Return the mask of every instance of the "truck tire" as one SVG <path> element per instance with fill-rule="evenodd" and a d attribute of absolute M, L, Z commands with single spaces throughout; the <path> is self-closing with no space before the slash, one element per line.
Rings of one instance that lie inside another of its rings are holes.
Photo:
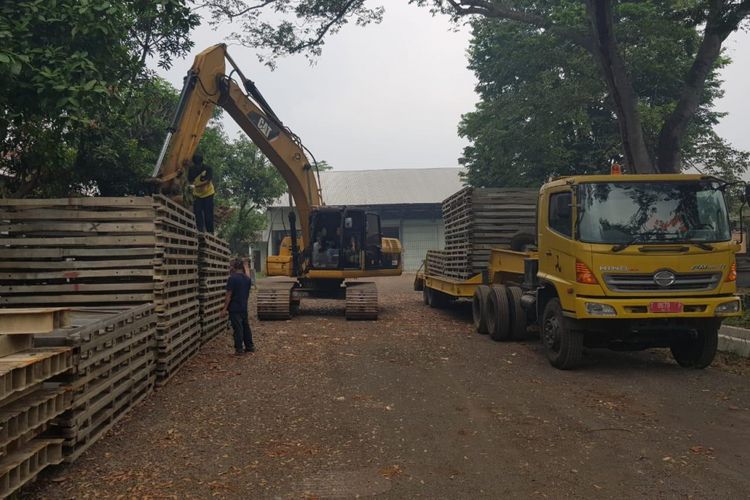
<path fill-rule="evenodd" d="M 413 282 L 413 287 L 414 291 L 423 291 L 424 287 L 424 278 L 415 277 L 414 284 Z"/>
<path fill-rule="evenodd" d="M 717 349 L 719 324 L 710 324 L 696 329 L 696 337 L 686 335 L 672 342 L 671 349 L 674 360 L 681 366 L 686 368 L 703 369 L 709 366 L 712 362 L 715 356 Z"/>
<path fill-rule="evenodd" d="M 510 307 L 507 289 L 504 285 L 493 285 L 490 289 L 490 291 L 486 305 L 486 319 L 488 331 L 491 338 L 496 341 L 505 341 L 511 339 L 510 316 Z"/>
<path fill-rule="evenodd" d="M 423 293 L 423 301 L 424 305 L 430 305 L 430 290 L 429 288 L 425 286 L 422 291 Z"/>
<path fill-rule="evenodd" d="M 447 307 L 450 303 L 450 296 L 438 290 L 430 289 L 431 294 L 430 301 L 430 306 L 434 308 L 442 309 Z"/>
<path fill-rule="evenodd" d="M 520 287 L 512 286 L 507 287 L 509 305 L 511 338 L 518 340 L 523 340 L 526 336 L 527 323 L 526 312 L 521 305 L 521 298 L 523 293 Z"/>
<path fill-rule="evenodd" d="M 540 336 L 549 360 L 553 367 L 564 370 L 571 369 L 579 366 L 582 360 L 583 348 L 583 333 L 571 329 L 563 314 L 559 298 L 551 298 L 545 307 L 542 320 Z"/>
<path fill-rule="evenodd" d="M 485 285 L 480 285 L 475 290 L 472 300 L 472 314 L 475 328 L 478 333 L 483 334 L 487 334 L 488 332 L 486 317 L 486 305 L 490 291 L 490 287 Z"/>

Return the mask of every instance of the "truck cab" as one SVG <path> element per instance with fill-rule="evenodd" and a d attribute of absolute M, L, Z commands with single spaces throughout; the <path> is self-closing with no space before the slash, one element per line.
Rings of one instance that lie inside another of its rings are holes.
<path fill-rule="evenodd" d="M 534 283 L 526 283 L 527 292 L 534 295 L 535 312 L 540 324 L 541 337 L 553 365 L 563 368 L 579 363 L 582 346 L 630 350 L 651 347 L 670 347 L 676 360 L 683 366 L 701 368 L 709 365 L 715 355 L 718 330 L 723 318 L 740 314 L 740 299 L 735 294 L 737 242 L 732 241 L 727 206 L 724 196 L 726 183 L 706 175 L 610 175 L 567 177 L 544 184 L 539 193 L 536 236 L 538 249 L 538 259 L 528 259 L 528 266 L 537 266 Z"/>

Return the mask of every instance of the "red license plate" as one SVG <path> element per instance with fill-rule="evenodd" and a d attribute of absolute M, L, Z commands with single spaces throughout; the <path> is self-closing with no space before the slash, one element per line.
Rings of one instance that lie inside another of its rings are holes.
<path fill-rule="evenodd" d="M 683 312 L 683 304 L 679 302 L 651 302 L 649 305 L 649 312 L 654 313 L 679 313 Z"/>

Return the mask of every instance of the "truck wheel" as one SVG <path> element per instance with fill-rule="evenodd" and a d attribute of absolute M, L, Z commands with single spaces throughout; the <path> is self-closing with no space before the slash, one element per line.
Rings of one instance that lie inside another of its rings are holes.
<path fill-rule="evenodd" d="M 577 367 L 582 360 L 583 346 L 583 333 L 570 329 L 562 312 L 562 308 L 558 298 L 552 298 L 546 305 L 543 313 L 541 337 L 550 363 L 556 368 L 565 370 Z"/>
<path fill-rule="evenodd" d="M 450 303 L 450 296 L 438 290 L 430 289 L 431 293 L 430 302 L 430 306 L 434 308 L 442 309 L 447 307 Z"/>
<path fill-rule="evenodd" d="M 423 291 L 424 287 L 424 280 L 423 278 L 415 277 L 415 279 L 413 285 L 413 289 L 416 291 Z"/>
<path fill-rule="evenodd" d="M 430 290 L 429 288 L 425 286 L 422 291 L 423 291 L 423 301 L 424 305 L 429 305 L 430 303 L 430 298 L 429 293 L 430 295 Z"/>
<path fill-rule="evenodd" d="M 524 339 L 526 335 L 527 322 L 526 317 L 526 312 L 521 305 L 521 298 L 523 293 L 520 287 L 512 286 L 507 287 L 510 313 L 510 322 L 511 338 L 519 340 Z"/>
<path fill-rule="evenodd" d="M 671 351 L 674 358 L 680 366 L 687 368 L 703 369 L 709 366 L 712 362 L 715 356 L 717 349 L 719 324 L 713 324 L 700 327 L 696 329 L 696 336 L 690 336 L 687 335 L 672 342 Z"/>
<path fill-rule="evenodd" d="M 510 318 L 510 308 L 507 289 L 504 285 L 493 285 L 490 290 L 486 307 L 486 319 L 488 331 L 492 339 L 496 341 L 503 341 L 511 339 Z"/>
<path fill-rule="evenodd" d="M 478 333 L 483 334 L 487 334 L 488 330 L 486 316 L 486 305 L 490 291 L 490 287 L 485 285 L 480 285 L 475 290 L 472 300 L 472 312 L 474 325 Z"/>

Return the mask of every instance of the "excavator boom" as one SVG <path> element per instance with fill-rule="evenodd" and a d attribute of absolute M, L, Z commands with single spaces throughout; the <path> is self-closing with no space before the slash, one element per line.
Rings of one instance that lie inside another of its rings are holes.
<path fill-rule="evenodd" d="M 299 214 L 302 234 L 308 235 L 309 218 L 312 208 L 323 204 L 316 172 L 311 165 L 299 140 L 278 118 L 253 83 L 245 77 L 228 54 L 224 43 L 210 47 L 198 54 L 186 77 L 179 104 L 153 174 L 160 181 L 162 191 L 169 193 L 179 193 L 186 174 L 186 168 L 196 150 L 208 122 L 212 118 L 216 104 L 223 108 L 253 141 L 277 169 L 286 182 Z M 227 60 L 247 91 L 242 89 L 238 83 L 225 73 Z"/>

